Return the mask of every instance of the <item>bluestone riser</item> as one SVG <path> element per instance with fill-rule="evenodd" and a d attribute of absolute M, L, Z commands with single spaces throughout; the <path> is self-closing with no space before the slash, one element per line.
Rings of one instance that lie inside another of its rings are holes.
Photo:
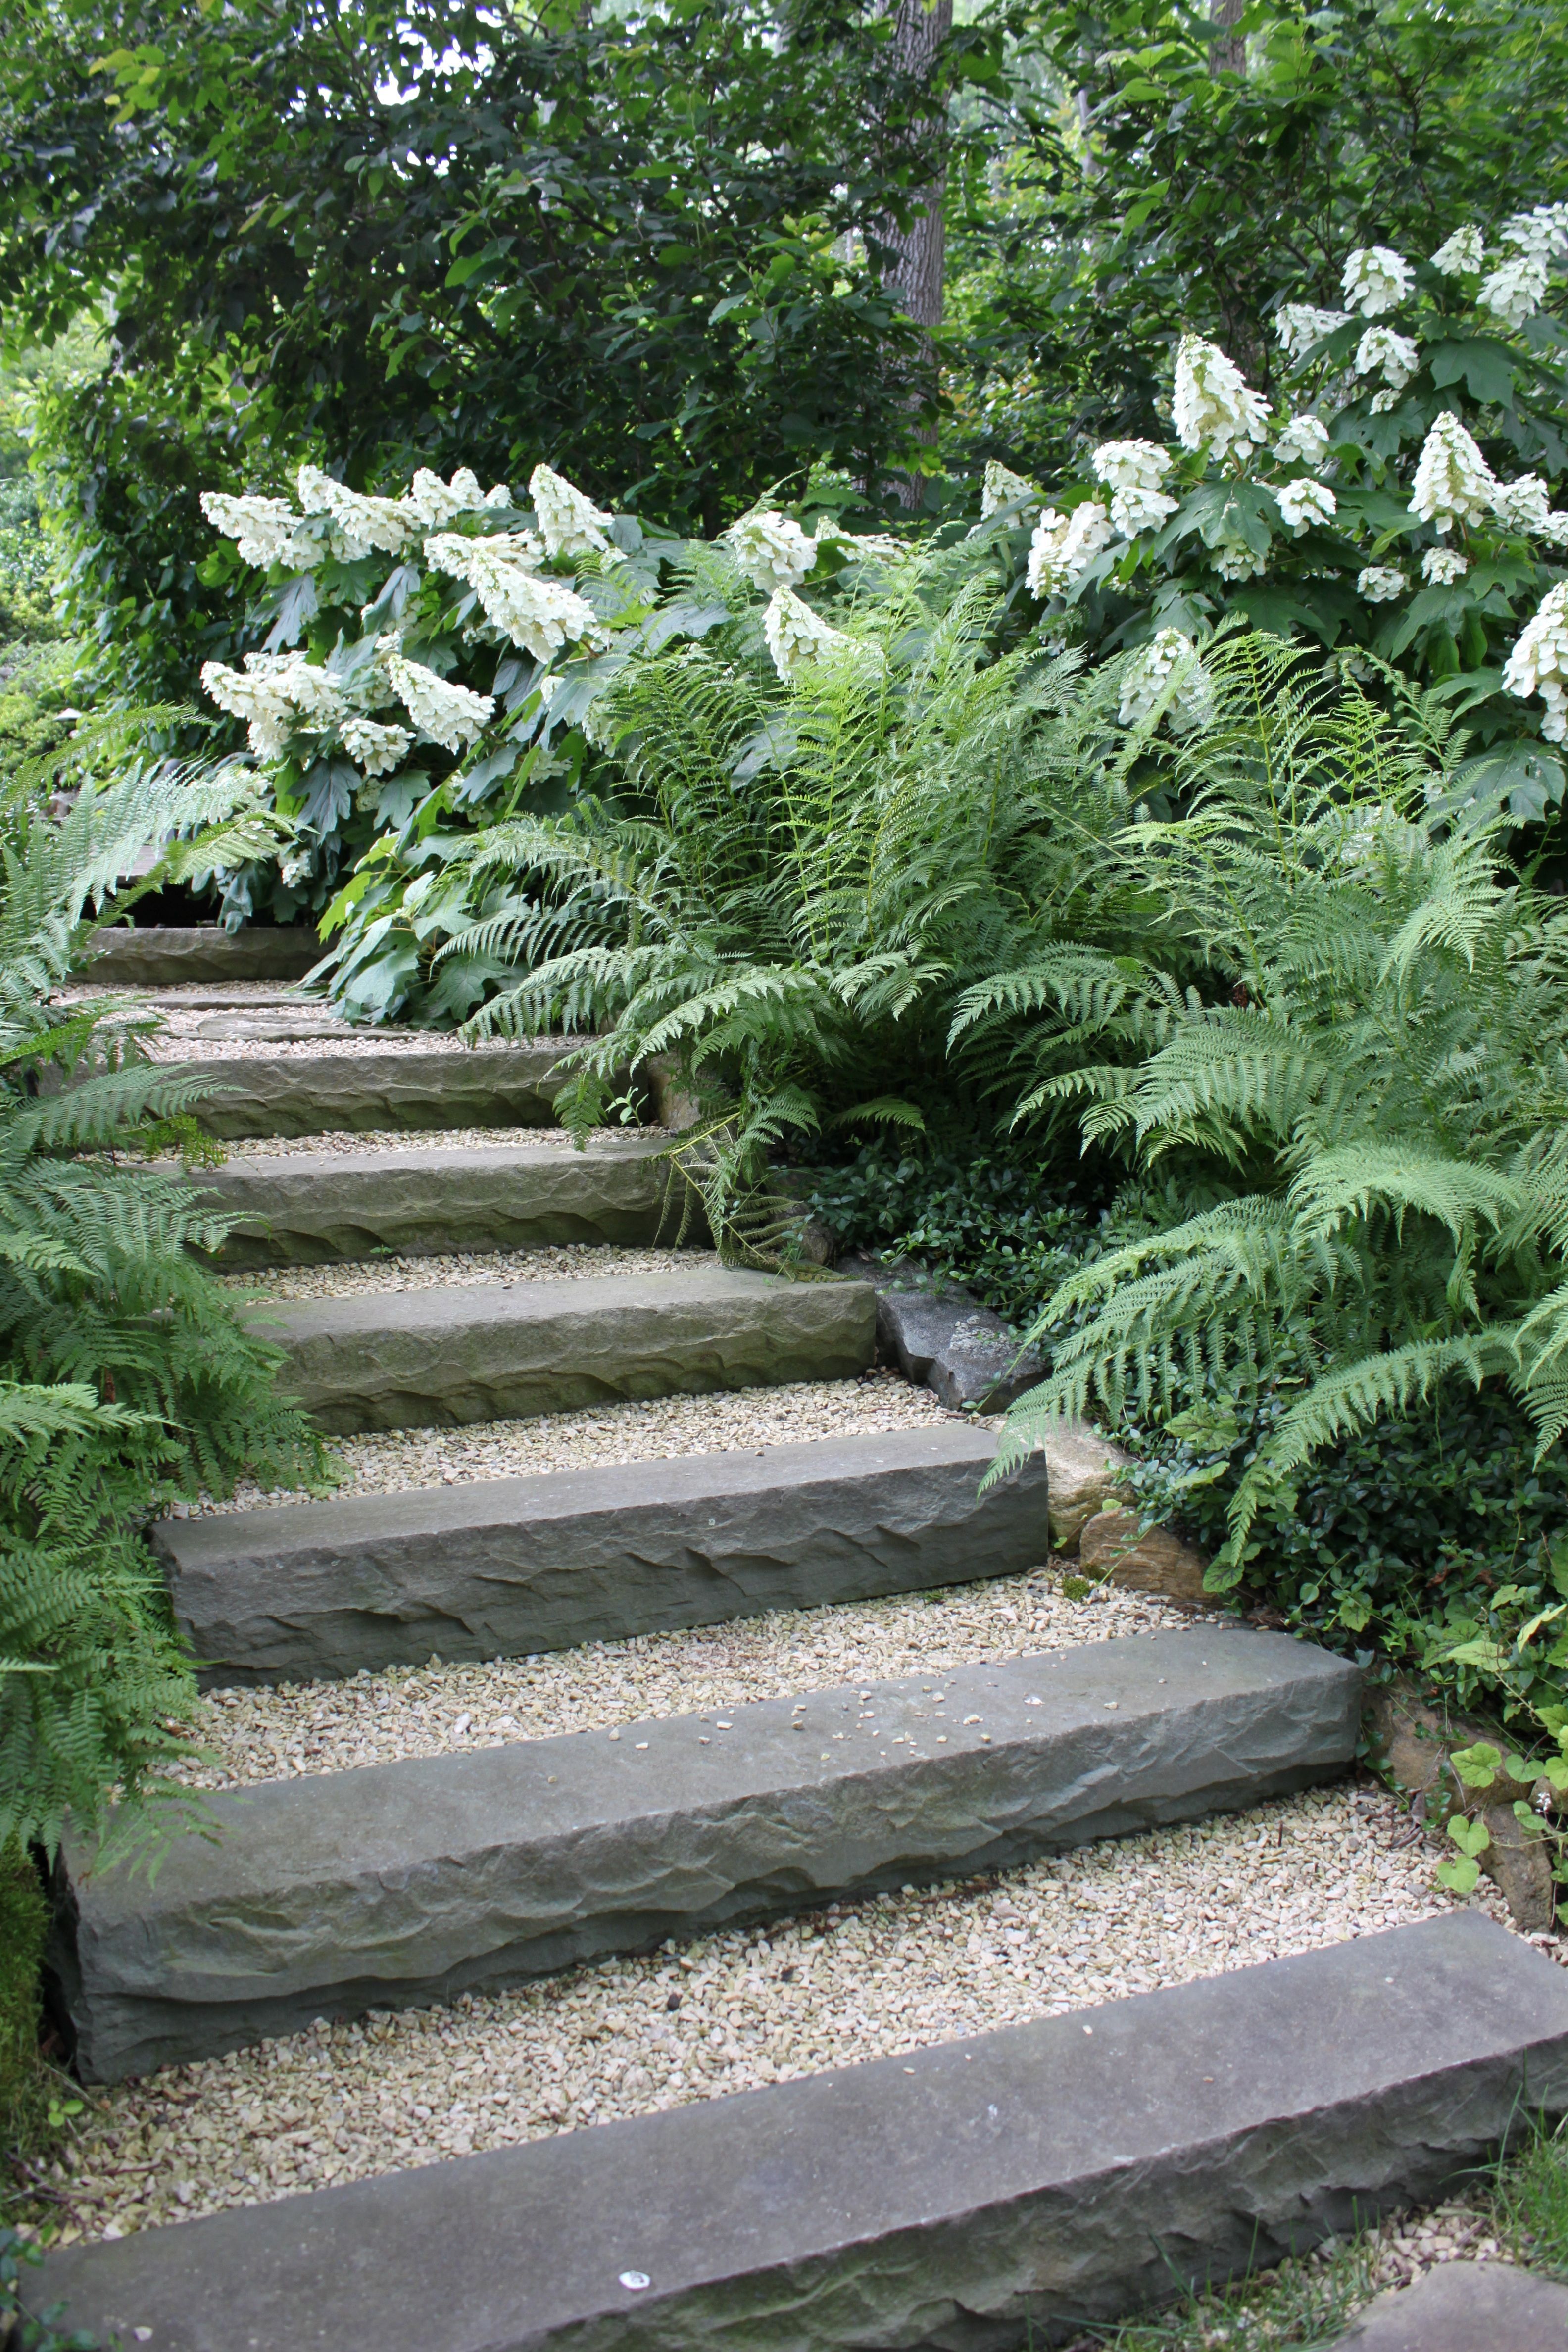
<path fill-rule="evenodd" d="M 812 1607 L 1020 1572 L 1048 1556 L 1046 1463 L 1038 1455 L 982 1499 L 977 1490 L 994 1450 L 990 1435 L 954 1421 L 913 1430 L 732 1454 L 644 1462 L 158 1523 L 153 1531 L 178 1622 L 208 1685 L 333 1677 L 439 1655 L 448 1662 L 547 1651 L 790 1608 Z"/>
<path fill-rule="evenodd" d="M 914 1679 L 878 1685 L 868 1709 L 854 1686 L 717 1712 L 255 1786 L 208 1800 L 218 1842 L 190 1833 L 166 1850 L 153 1885 L 118 1871 L 94 1877 L 89 1852 L 72 1843 L 62 1855 L 58 1950 L 83 2078 L 97 2082 L 209 2055 L 311 2021 L 514 1983 L 579 1960 L 919 1879 L 1008 1865 L 1045 1851 L 1255 1802 L 1338 1773 L 1354 1755 L 1360 1678 L 1345 1663 L 1286 1638 L 1210 1628 L 967 1668 L 943 1675 L 944 1712 Z"/>
<path fill-rule="evenodd" d="M 324 1431 L 333 1433 L 449 1425 L 567 1411 L 604 1402 L 854 1377 L 871 1367 L 876 1306 L 868 1285 L 829 1280 L 804 1283 L 696 1262 L 689 1273 L 546 1282 L 458 1286 L 265 1304 L 256 1310 L 258 1331 L 284 1349 L 289 1361 L 281 1380 Z"/>
<path fill-rule="evenodd" d="M 679 1208 L 668 1209 L 669 1171 L 661 1138 L 576 1150 L 573 1146 L 456 1149 L 424 1142 L 396 1152 L 307 1154 L 237 1160 L 198 1177 L 223 1210 L 246 1221 L 223 1244 L 220 1262 L 234 1266 L 362 1261 L 387 1252 L 415 1256 L 576 1243 L 651 1244 L 679 1226 Z"/>
<path fill-rule="evenodd" d="M 99 932 L 89 943 L 83 963 L 71 976 L 77 984 L 142 989 L 300 980 L 326 952 L 310 926 L 253 926 L 231 935 L 214 923 L 189 927 L 113 927 Z"/>
<path fill-rule="evenodd" d="M 1348 2233 L 1384 2212 L 1426 2204 L 1468 2179 L 1523 2116 L 1568 2111 L 1568 1975 L 1479 1914 L 1461 1912 L 1322 1950 L 858 2066 L 51 2254 L 33 2292 L 37 2307 L 68 2298 L 67 2324 L 173 2352 L 325 2352 L 362 2344 L 386 2352 L 1019 2352 Z"/>
<path fill-rule="evenodd" d="M 553 1103 L 563 1082 L 551 1076 L 563 1049 L 551 1045 L 499 1049 L 332 1051 L 299 1055 L 216 1056 L 176 1068 L 195 1067 L 215 1091 L 193 1108 L 202 1127 L 217 1139 L 295 1138 L 321 1133 L 555 1125 Z"/>

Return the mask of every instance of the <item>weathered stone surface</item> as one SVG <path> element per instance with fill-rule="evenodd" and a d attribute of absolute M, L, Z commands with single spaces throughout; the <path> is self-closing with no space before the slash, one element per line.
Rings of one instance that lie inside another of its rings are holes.
<path fill-rule="evenodd" d="M 1568 1975 L 1478 1914 L 1465 1912 L 1217 1977 L 829 2074 L 50 2255 L 34 2292 L 38 2305 L 68 2297 L 69 2325 L 145 2338 L 157 2352 L 1023 2352 L 1137 2307 L 1349 2231 L 1377 2213 L 1433 2200 L 1486 2154 L 1521 2110 L 1568 2108 Z M 1552 2341 L 1492 2336 L 1486 2352 L 1547 2352 Z"/>
<path fill-rule="evenodd" d="M 445 1425 L 570 1410 L 604 1402 L 855 1377 L 871 1363 L 874 1304 L 866 1286 L 835 1281 L 804 1282 L 712 1266 L 694 1266 L 691 1273 L 451 1286 L 262 1304 L 255 1309 L 256 1328 L 289 1354 L 286 1383 L 324 1430 L 335 1432 Z"/>
<path fill-rule="evenodd" d="M 153 1530 L 178 1622 L 209 1683 L 311 1679 L 404 1664 L 523 1654 L 787 1608 L 816 1606 L 1023 1571 L 1045 1559 L 1047 1472 L 1040 1462 L 977 1498 L 993 1447 L 984 1433 L 949 1424 L 767 1449 L 763 1454 L 713 1454 L 159 1523 Z"/>
<path fill-rule="evenodd" d="M 449 1149 L 425 1139 L 398 1151 L 246 1158 L 200 1174 L 198 1181 L 244 1222 L 223 1246 L 223 1262 L 237 1265 L 363 1260 L 385 1248 L 409 1256 L 577 1242 L 651 1244 L 678 1225 L 678 1213 L 666 1213 L 668 1164 L 658 1156 L 665 1139 L 605 1139 L 579 1152 L 563 1136 L 560 1147 Z"/>
<path fill-rule="evenodd" d="M 94 984 L 152 989 L 197 983 L 298 980 L 321 961 L 325 950 L 308 926 L 250 926 L 231 936 L 215 923 L 187 927 L 113 927 L 96 935 L 79 977 Z"/>
<path fill-rule="evenodd" d="M 1043 1377 L 1042 1361 L 1033 1349 L 1023 1349 L 1002 1318 L 977 1304 L 962 1286 L 935 1284 L 908 1259 L 885 1263 L 870 1255 L 858 1253 L 840 1261 L 839 1272 L 871 1282 L 877 1296 L 877 1340 L 880 1359 L 896 1363 L 913 1384 L 929 1386 L 951 1411 L 970 1407 L 985 1413 L 1000 1412 Z"/>
<path fill-rule="evenodd" d="M 290 2030 L 326 2011 L 342 2015 L 520 1980 L 593 1955 L 911 1879 L 1001 1866 L 1039 1851 L 1259 1801 L 1341 1771 L 1353 1754 L 1360 1701 L 1354 1668 L 1285 1636 L 1212 1630 L 1127 1640 L 946 1673 L 942 1718 L 917 1678 L 880 1685 L 865 1704 L 854 1686 L 727 1710 L 251 1787 L 208 1800 L 219 1842 L 192 1832 L 165 1849 L 155 1880 L 113 1869 L 99 1879 L 81 1848 L 67 1849 L 66 1936 L 57 1955 L 87 2079 L 113 2079 Z"/>
<path fill-rule="evenodd" d="M 1091 1517 L 1115 1505 L 1118 1475 L 1131 1465 L 1126 1454 L 1086 1423 L 1069 1423 L 1050 1431 L 1043 1444 L 1049 1470 L 1050 1497 L 1050 1532 L 1054 1550 L 1069 1556 L 1077 1550 L 1082 1531 Z"/>
<path fill-rule="evenodd" d="M 1484 1805 L 1480 1816 L 1489 1832 L 1490 1843 L 1479 1858 L 1484 1871 L 1495 1881 L 1520 1928 L 1527 1933 L 1548 1930 L 1554 1922 L 1556 1894 L 1550 1845 L 1542 1834 L 1521 1823 L 1510 1803 Z"/>
<path fill-rule="evenodd" d="M 215 1091 L 194 1107 L 202 1126 L 219 1139 L 302 1136 L 334 1131 L 436 1129 L 447 1127 L 552 1126 L 559 1082 L 551 1076 L 562 1049 L 551 1045 L 505 1048 L 358 1052 L 324 1050 L 319 1055 L 212 1058 L 193 1066 Z"/>
<path fill-rule="evenodd" d="M 1113 1507 L 1099 1512 L 1082 1527 L 1078 1555 L 1084 1575 L 1105 1579 L 1121 1589 L 1158 1596 L 1190 1609 L 1214 1605 L 1203 1584 L 1207 1560 L 1163 1527 L 1141 1531 L 1139 1513 Z"/>
<path fill-rule="evenodd" d="M 1568 2286 L 1501 2262 L 1457 2262 L 1438 2265 L 1410 2286 L 1386 2292 L 1368 2306 L 1340 2341 L 1348 2352 L 1568 2352 Z"/>
<path fill-rule="evenodd" d="M 1363 1724 L 1372 1760 L 1403 1793 L 1428 1801 L 1421 1810 L 1436 1820 L 1457 1805 L 1487 1823 L 1490 1842 L 1479 1857 L 1482 1869 L 1495 1880 L 1519 1926 L 1528 1933 L 1551 1927 L 1554 1916 L 1555 1894 L 1548 1847 L 1521 1822 L 1511 1810 L 1515 1803 L 1531 1801 L 1539 1786 L 1501 1774 L 1484 1790 L 1468 1787 L 1449 1761 L 1452 1751 L 1479 1743 L 1504 1746 L 1495 1730 L 1452 1710 L 1442 1714 L 1426 1703 L 1406 1681 L 1397 1678 L 1388 1684 L 1369 1688 Z"/>

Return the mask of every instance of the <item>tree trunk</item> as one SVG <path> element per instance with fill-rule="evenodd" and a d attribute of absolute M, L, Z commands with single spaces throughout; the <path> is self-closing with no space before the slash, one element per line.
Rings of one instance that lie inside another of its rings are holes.
<path fill-rule="evenodd" d="M 941 325 L 943 305 L 945 249 L 944 172 L 918 191 L 919 208 L 906 229 L 886 222 L 879 234 L 893 257 L 884 269 L 884 282 L 896 296 L 900 308 L 921 327 L 930 331 Z M 893 47 L 896 62 L 904 74 L 930 82 L 941 47 L 952 27 L 952 0 L 898 0 Z M 905 507 L 919 505 L 922 488 L 918 477 L 903 477 L 899 494 Z M 935 427 L 921 427 L 919 438 L 934 442 Z M 928 340 L 925 347 L 928 364 L 931 350 Z"/>
<path fill-rule="evenodd" d="M 1247 0 L 1216 0 L 1209 21 L 1213 31 L 1210 44 L 1209 68 L 1211 75 L 1231 72 L 1245 78 L 1247 70 L 1246 41 L 1233 30 L 1243 13 Z"/>

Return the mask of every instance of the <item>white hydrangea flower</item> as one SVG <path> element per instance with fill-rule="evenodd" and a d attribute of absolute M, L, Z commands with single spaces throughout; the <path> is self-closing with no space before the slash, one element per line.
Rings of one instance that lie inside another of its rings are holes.
<path fill-rule="evenodd" d="M 1223 461 L 1231 452 L 1243 458 L 1265 440 L 1269 404 L 1248 387 L 1237 368 L 1215 345 L 1188 334 L 1183 338 L 1177 357 L 1173 413 L 1178 436 L 1188 450 L 1209 448 L 1215 458 Z"/>
<path fill-rule="evenodd" d="M 1049 508 L 1042 513 L 1032 537 L 1026 580 L 1031 593 L 1040 598 L 1070 591 L 1113 536 L 1113 527 L 1106 509 L 1095 501 L 1084 501 L 1067 517 Z"/>
<path fill-rule="evenodd" d="M 1405 592 L 1407 585 L 1406 576 L 1401 569 L 1390 566 L 1373 566 L 1363 569 L 1358 575 L 1356 584 L 1358 593 L 1369 603 L 1378 604 L 1394 601 Z"/>
<path fill-rule="evenodd" d="M 512 503 L 512 493 L 510 484 L 501 482 L 496 484 L 485 494 L 482 503 L 486 509 L 498 509 L 509 508 Z"/>
<path fill-rule="evenodd" d="M 1529 474 L 1512 482 L 1497 486 L 1493 494 L 1493 509 L 1500 518 L 1519 531 L 1538 535 L 1547 533 L 1550 520 L 1549 493 L 1545 482 L 1536 474 Z"/>
<path fill-rule="evenodd" d="M 1481 230 L 1473 225 L 1467 225 L 1456 230 L 1431 257 L 1433 267 L 1447 275 L 1457 276 L 1478 273 L 1484 266 L 1484 247 Z"/>
<path fill-rule="evenodd" d="M 1159 488 L 1173 463 L 1169 451 L 1147 440 L 1131 439 L 1102 444 L 1092 454 L 1091 463 L 1097 478 L 1111 490 L 1110 513 L 1113 528 L 1130 539 L 1143 530 L 1158 527 L 1169 515 L 1176 511 L 1179 502 Z"/>
<path fill-rule="evenodd" d="M 739 520 L 723 535 L 731 548 L 736 564 L 753 588 L 770 596 L 777 588 L 795 588 L 815 567 L 820 544 L 797 523 L 771 509 L 753 512 Z"/>
<path fill-rule="evenodd" d="M 245 670 L 239 673 L 217 662 L 207 662 L 201 670 L 202 688 L 219 707 L 247 720 L 249 746 L 258 758 L 270 761 L 282 757 L 289 738 L 303 728 L 314 730 L 338 725 L 348 713 L 348 705 L 336 681 L 322 669 L 310 664 L 303 651 L 285 655 L 247 654 Z"/>
<path fill-rule="evenodd" d="M 1381 372 L 1392 391 L 1399 392 L 1416 371 L 1419 363 L 1418 348 L 1414 340 L 1401 335 L 1387 327 L 1373 326 L 1363 333 L 1352 362 L 1355 374 L 1362 375 Z"/>
<path fill-rule="evenodd" d="M 1276 494 L 1282 518 L 1296 537 L 1301 537 L 1312 525 L 1331 521 L 1337 510 L 1337 503 L 1333 491 L 1326 485 L 1311 478 L 1298 478 L 1280 486 Z"/>
<path fill-rule="evenodd" d="M 494 708 L 494 697 L 479 695 L 442 678 L 431 669 L 394 651 L 385 657 L 385 674 L 392 692 L 403 702 L 419 732 L 454 753 L 470 746 L 483 730 Z"/>
<path fill-rule="evenodd" d="M 1289 420 L 1279 436 L 1274 446 L 1274 453 L 1279 463 L 1301 462 L 1313 468 L 1321 464 L 1327 454 L 1330 437 L 1327 428 L 1317 415 L 1306 411 Z"/>
<path fill-rule="evenodd" d="M 1397 307 L 1407 296 L 1414 279 L 1410 264 L 1399 254 L 1391 248 L 1377 246 L 1352 250 L 1345 264 L 1342 279 L 1344 297 L 1363 317 L 1375 318 Z"/>
<path fill-rule="evenodd" d="M 778 675 L 786 681 L 794 677 L 798 669 L 839 648 L 848 648 L 855 641 L 829 625 L 786 584 L 775 588 L 763 618 L 763 637 Z"/>
<path fill-rule="evenodd" d="M 487 503 L 477 477 L 468 467 L 458 467 L 447 484 L 431 468 L 419 468 L 400 503 L 405 506 L 422 532 L 433 531 L 460 514 L 478 510 Z"/>
<path fill-rule="evenodd" d="M 1277 337 L 1291 364 L 1298 362 L 1318 342 L 1351 320 L 1353 312 L 1321 309 L 1306 303 L 1295 302 L 1282 305 L 1273 320 Z"/>
<path fill-rule="evenodd" d="M 1548 289 L 1549 270 L 1544 257 L 1526 252 L 1506 260 L 1482 282 L 1479 296 L 1479 304 L 1510 329 L 1516 329 L 1538 310 Z"/>
<path fill-rule="evenodd" d="M 1156 633 L 1124 673 L 1119 709 L 1119 724 L 1130 728 L 1142 725 L 1160 700 L 1172 674 L 1194 651 L 1191 640 L 1175 627 L 1167 627 Z M 1179 725 L 1205 724 L 1213 714 L 1212 681 L 1201 662 L 1194 662 L 1177 687 L 1174 711 Z"/>
<path fill-rule="evenodd" d="M 1429 584 L 1441 585 L 1452 584 L 1464 576 L 1469 568 L 1468 559 L 1454 549 L 1434 548 L 1426 551 L 1422 561 L 1422 576 Z"/>
<path fill-rule="evenodd" d="M 1250 579 L 1262 576 L 1267 570 L 1268 557 L 1257 553 L 1240 539 L 1227 537 L 1219 541 L 1210 551 L 1211 562 L 1222 578 L 1232 583 L 1243 583 Z"/>
<path fill-rule="evenodd" d="M 1552 589 L 1513 647 L 1503 671 L 1503 689 L 1523 699 L 1538 692 L 1547 707 L 1541 731 L 1547 741 L 1560 742 L 1568 738 L 1568 582 Z"/>
<path fill-rule="evenodd" d="M 985 466 L 982 495 L 982 520 L 987 519 L 1004 507 L 1016 502 L 1030 501 L 1037 505 L 1041 502 L 1041 494 L 1035 486 L 997 461 L 990 460 Z"/>
<path fill-rule="evenodd" d="M 534 532 L 524 530 L 473 539 L 458 534 L 435 535 L 425 541 L 426 559 L 437 569 L 465 581 L 473 588 L 486 616 L 515 643 L 544 663 L 567 643 L 597 642 L 603 637 L 591 605 L 560 581 L 537 576 L 537 568 L 545 554 L 543 544 Z"/>
<path fill-rule="evenodd" d="M 343 751 L 369 779 L 395 772 L 405 757 L 414 740 L 408 731 L 399 726 L 381 723 L 355 714 L 341 722 L 340 732 Z"/>
<path fill-rule="evenodd" d="M 593 505 L 586 496 L 543 462 L 535 467 L 528 488 L 550 558 L 595 552 L 616 562 L 625 561 L 621 551 L 604 535 L 614 518 Z"/>
<path fill-rule="evenodd" d="M 221 534 L 235 541 L 242 561 L 265 570 L 277 562 L 297 572 L 313 569 L 322 562 L 327 551 L 323 539 L 283 499 L 256 495 L 234 495 L 207 491 L 201 494 L 202 511 Z"/>
<path fill-rule="evenodd" d="M 1517 214 L 1505 222 L 1500 235 L 1524 254 L 1548 263 L 1568 247 L 1568 203 L 1539 206 L 1527 213 Z"/>
<path fill-rule="evenodd" d="M 819 545 L 835 545 L 850 562 L 866 561 L 894 563 L 911 561 L 920 552 L 917 544 L 885 533 L 856 534 L 846 530 L 824 517 L 816 525 L 816 537 Z"/>
<path fill-rule="evenodd" d="M 1396 406 L 1400 394 L 1393 389 L 1384 388 L 1374 394 L 1369 405 L 1371 414 L 1374 415 L 1388 414 Z"/>
<path fill-rule="evenodd" d="M 1131 488 L 1116 491 L 1110 499 L 1110 515 L 1114 530 L 1128 539 L 1135 538 L 1142 531 L 1158 528 L 1178 509 L 1179 500 L 1157 489 Z"/>
<path fill-rule="evenodd" d="M 310 464 L 302 464 L 297 477 L 300 499 L 306 513 L 327 513 L 342 535 L 345 552 L 350 562 L 373 551 L 397 555 L 417 534 L 417 526 L 410 511 L 396 500 L 358 494 Z"/>
<path fill-rule="evenodd" d="M 1434 524 L 1439 534 L 1447 536 L 1456 520 L 1466 523 L 1477 522 L 1493 508 L 1498 484 L 1475 441 L 1451 410 L 1439 413 L 1426 436 L 1416 467 L 1409 511 L 1416 520 Z"/>
<path fill-rule="evenodd" d="M 1568 547 L 1568 509 L 1552 509 L 1548 513 L 1541 533 L 1550 543 L 1558 547 Z"/>

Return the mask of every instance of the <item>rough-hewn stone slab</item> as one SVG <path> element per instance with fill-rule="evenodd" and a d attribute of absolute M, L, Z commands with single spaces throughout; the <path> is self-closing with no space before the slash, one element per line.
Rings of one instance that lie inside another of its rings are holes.
<path fill-rule="evenodd" d="M 347 2344 L 410 2352 L 1018 2352 L 1255 2263 L 1261 2267 L 1386 2210 L 1432 2200 L 1496 2144 L 1521 2112 L 1568 2108 L 1568 1974 L 1479 1915 L 1464 1912 L 1322 1950 L 857 2067 L 58 2253 L 44 2266 L 36 2302 L 68 2297 L 69 2324 L 146 2336 L 154 2352 L 335 2352 Z"/>
<path fill-rule="evenodd" d="M 151 1886 L 141 1874 L 84 1875 L 87 1856 L 67 1853 L 75 1937 L 59 1957 L 84 2075 L 100 2081 L 220 2051 L 312 2021 L 519 1980 L 587 1957 L 916 1877 L 999 1866 L 1048 1848 L 1257 1801 L 1343 1769 L 1358 1738 L 1359 1675 L 1342 1661 L 1285 1637 L 1209 1628 L 970 1667 L 942 1675 L 941 1710 L 920 1677 L 881 1684 L 865 1703 L 855 1686 L 694 1716 L 245 1788 L 210 1800 L 219 1842 L 188 1834 L 166 1850 Z"/>
<path fill-rule="evenodd" d="M 454 1424 L 576 1409 L 597 1402 L 857 1376 L 872 1361 L 874 1302 L 867 1286 L 836 1281 L 803 1282 L 711 1266 L 689 1272 L 544 1283 L 476 1285 L 267 1304 L 258 1327 L 289 1351 L 288 1384 L 324 1430 L 334 1433 Z"/>
<path fill-rule="evenodd" d="M 994 1449 L 989 1435 L 952 1422 L 932 1427 L 775 1447 L 760 1454 L 711 1454 L 158 1523 L 153 1531 L 178 1621 L 209 1683 L 313 1679 L 402 1664 L 522 1654 L 790 1608 L 834 1603 L 1023 1571 L 1047 1558 L 1047 1472 L 1037 1460 L 980 1500 L 976 1492 Z"/>
<path fill-rule="evenodd" d="M 665 1214 L 669 1164 L 658 1157 L 666 1139 L 605 1139 L 578 1152 L 563 1136 L 558 1150 L 535 1146 L 455 1149 L 426 1141 L 395 1151 L 245 1158 L 201 1174 L 198 1180 L 245 1222 L 224 1244 L 224 1263 L 241 1265 L 363 1260 L 384 1249 L 414 1255 L 582 1242 L 650 1244 L 679 1225 L 679 1211 Z"/>
<path fill-rule="evenodd" d="M 909 1260 L 884 1262 L 858 1252 L 841 1261 L 841 1272 L 870 1281 L 877 1294 L 877 1340 L 881 1360 L 897 1363 L 910 1383 L 930 1387 L 951 1411 L 972 1407 L 985 1413 L 1000 1412 L 1042 1379 L 1044 1367 L 1036 1350 L 1022 1348 L 1001 1317 L 981 1305 L 962 1286 L 937 1283 Z"/>
<path fill-rule="evenodd" d="M 215 924 L 186 927 L 112 928 L 97 935 L 79 978 L 93 984 L 148 988 L 246 982 L 292 981 L 301 978 L 321 960 L 325 950 L 310 927 L 254 926 L 231 935 Z"/>
<path fill-rule="evenodd" d="M 319 1055 L 216 1056 L 194 1066 L 215 1092 L 194 1108 L 204 1128 L 220 1139 L 289 1137 L 341 1131 L 439 1129 L 445 1128 L 554 1125 L 553 1101 L 560 1084 L 550 1076 L 562 1053 L 558 1045 L 485 1049 L 333 1052 L 326 1045 Z"/>
<path fill-rule="evenodd" d="M 1501 2262 L 1456 2262 L 1439 2265 L 1413 2284 L 1378 2295 L 1339 2341 L 1347 2352 L 1568 2352 L 1568 2285 Z"/>

